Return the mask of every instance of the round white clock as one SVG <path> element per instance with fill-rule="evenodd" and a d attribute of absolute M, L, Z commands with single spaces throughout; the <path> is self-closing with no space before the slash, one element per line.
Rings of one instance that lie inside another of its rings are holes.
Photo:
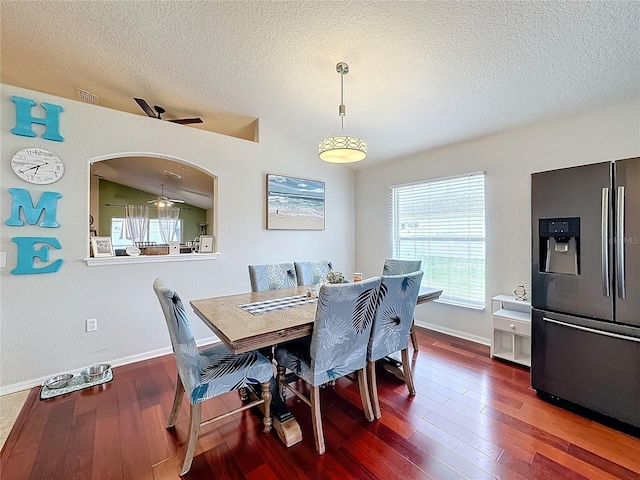
<path fill-rule="evenodd" d="M 64 165 L 60 158 L 51 152 L 40 148 L 27 148 L 17 152 L 12 158 L 11 163 L 12 168 L 15 174 L 22 179 L 28 182 L 36 184 L 50 184 L 59 180 L 64 174 Z"/>

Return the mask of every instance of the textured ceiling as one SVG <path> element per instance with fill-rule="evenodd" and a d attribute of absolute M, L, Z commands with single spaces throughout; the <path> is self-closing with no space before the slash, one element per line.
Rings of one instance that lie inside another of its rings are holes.
<path fill-rule="evenodd" d="M 346 131 L 369 141 L 369 157 L 352 168 L 361 168 L 400 156 L 554 118 L 571 116 L 640 97 L 640 3 L 636 1 L 590 2 L 431 2 L 299 2 L 137 1 L 68 2 L 1 1 L 2 82 L 76 99 L 76 86 L 98 96 L 101 106 L 144 115 L 132 97 L 140 97 L 167 110 L 166 118 L 202 116 L 205 124 L 175 128 L 201 128 L 252 139 L 255 118 L 267 118 L 309 147 L 312 162 L 319 139 L 339 132 L 337 111 L 340 98 L 340 78 L 334 69 L 337 61 L 347 61 L 352 71 L 345 77 Z"/>

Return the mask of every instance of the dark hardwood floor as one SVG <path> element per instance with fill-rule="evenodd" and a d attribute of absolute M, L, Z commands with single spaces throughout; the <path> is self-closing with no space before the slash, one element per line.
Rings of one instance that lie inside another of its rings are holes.
<path fill-rule="evenodd" d="M 340 379 L 334 387 L 322 389 L 321 398 L 327 453 L 319 457 L 315 451 L 309 408 L 294 398 L 287 399 L 291 409 L 300 422 L 305 439 L 287 450 L 274 433 L 264 435 L 258 413 L 249 410 L 203 428 L 188 479 L 349 479 L 491 479 L 640 479 L 640 440 L 542 401 L 529 386 L 529 370 L 490 359 L 487 347 L 418 328 L 421 350 L 413 356 L 417 396 L 409 397 L 405 386 L 386 371 L 377 372 L 383 419 L 369 423 L 364 419 L 357 386 L 350 379 Z M 176 371 L 172 355 L 113 369 L 115 379 L 108 384 L 44 401 L 38 400 L 38 388 L 33 389 L 0 455 L 2 480 L 39 479 L 177 479 L 187 432 L 188 403 L 184 403 L 173 433 L 163 428 L 172 404 Z M 214 415 L 240 403 L 234 392 L 204 403 L 203 418 Z"/>

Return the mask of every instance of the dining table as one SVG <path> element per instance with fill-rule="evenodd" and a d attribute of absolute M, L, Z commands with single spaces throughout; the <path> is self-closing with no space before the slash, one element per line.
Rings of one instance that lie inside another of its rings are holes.
<path fill-rule="evenodd" d="M 270 290 L 191 300 L 190 304 L 194 312 L 233 353 L 237 354 L 272 346 L 311 335 L 316 313 L 317 299 L 315 295 L 317 286 L 299 286 L 284 289 Z M 274 430 L 288 448 L 302 440 L 302 434 L 298 423 L 280 397 L 275 378 L 272 382 L 272 404 L 271 409 Z M 435 300 L 441 295 L 442 289 L 421 286 L 417 300 L 417 305 Z M 257 397 L 259 392 L 248 390 L 251 397 Z"/>

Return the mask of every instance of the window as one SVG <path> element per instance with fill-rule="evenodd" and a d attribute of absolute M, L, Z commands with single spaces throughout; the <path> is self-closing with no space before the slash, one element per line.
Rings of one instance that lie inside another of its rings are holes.
<path fill-rule="evenodd" d="M 121 238 L 121 234 L 124 218 L 112 217 L 111 220 L 111 236 L 114 249 L 125 248 L 134 244 L 131 239 Z M 156 242 L 157 245 L 167 244 L 162 238 L 159 227 L 158 219 L 149 219 L 149 227 L 147 230 L 147 237 L 146 241 L 152 242 Z M 182 220 L 179 220 L 174 240 L 182 241 Z"/>
<path fill-rule="evenodd" d="M 484 172 L 455 177 L 391 187 L 392 245 L 394 258 L 421 260 L 424 273 L 423 284 L 444 289 L 439 302 L 480 309 L 485 308 L 485 221 L 484 198 Z"/>

